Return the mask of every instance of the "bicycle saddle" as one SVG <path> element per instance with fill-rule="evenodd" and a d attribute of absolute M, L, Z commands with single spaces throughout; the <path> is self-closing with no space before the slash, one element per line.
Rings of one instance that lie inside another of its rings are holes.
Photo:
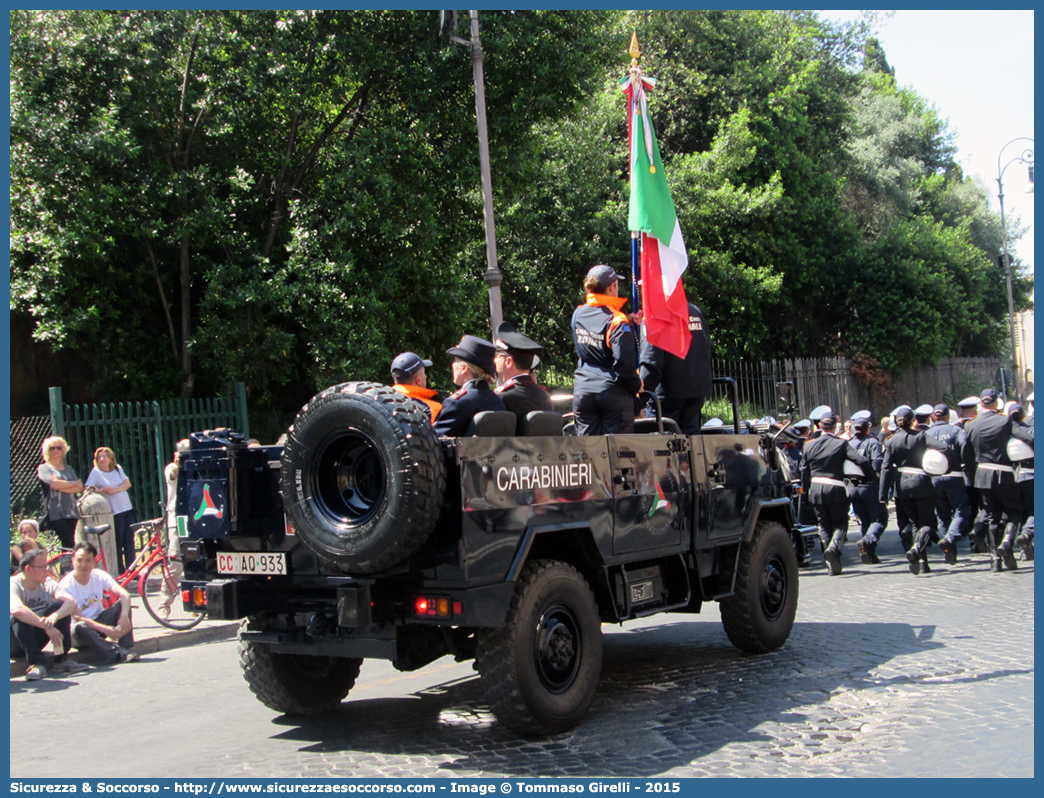
<path fill-rule="evenodd" d="M 112 527 L 108 524 L 102 524 L 104 525 L 92 526 L 85 526 L 83 530 L 85 534 L 101 535 L 103 533 L 107 531 Z"/>

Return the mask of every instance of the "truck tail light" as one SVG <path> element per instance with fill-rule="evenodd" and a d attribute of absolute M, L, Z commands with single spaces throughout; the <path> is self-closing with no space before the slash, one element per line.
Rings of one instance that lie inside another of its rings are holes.
<path fill-rule="evenodd" d="M 205 609 L 207 604 L 206 599 L 206 590 L 205 586 L 198 586 L 189 590 L 183 591 L 183 601 L 187 603 L 191 602 L 191 607 Z"/>
<path fill-rule="evenodd" d="M 442 596 L 415 596 L 414 601 L 414 612 L 416 617 L 423 618 L 451 618 L 455 611 L 459 614 L 462 610 L 462 602 L 450 602 L 449 598 Z"/>

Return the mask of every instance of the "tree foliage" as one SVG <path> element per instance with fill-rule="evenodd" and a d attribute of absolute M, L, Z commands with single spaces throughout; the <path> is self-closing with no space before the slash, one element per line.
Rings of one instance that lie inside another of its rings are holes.
<path fill-rule="evenodd" d="M 437 11 L 194 11 L 12 11 L 11 15 L 11 310 L 32 316 L 36 339 L 51 347 L 78 346 L 98 356 L 96 391 L 111 398 L 208 393 L 245 379 L 254 407 L 294 408 L 321 386 L 345 379 L 386 379 L 389 360 L 407 348 L 435 358 L 434 387 L 449 388 L 444 350 L 466 332 L 488 334 L 485 258 L 470 52 L 440 36 Z M 765 11 L 481 12 L 489 138 L 505 315 L 547 346 L 546 363 L 568 374 L 573 353 L 568 324 L 585 270 L 598 261 L 628 268 L 626 119 L 619 79 L 627 72 L 626 45 L 636 30 L 645 71 L 659 80 L 649 104 L 690 255 L 685 290 L 710 315 L 717 354 L 728 358 L 844 354 L 900 368 L 943 355 L 988 355 L 1004 348 L 1005 285 L 995 262 L 1001 234 L 982 187 L 962 177 L 947 124 L 911 89 L 900 89 L 869 23 L 837 27 L 810 12 Z M 1030 304 L 1033 286 L 1016 265 L 1016 306 Z"/>

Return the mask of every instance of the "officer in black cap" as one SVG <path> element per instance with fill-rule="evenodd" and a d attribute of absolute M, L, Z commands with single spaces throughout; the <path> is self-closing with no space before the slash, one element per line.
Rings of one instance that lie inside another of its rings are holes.
<path fill-rule="evenodd" d="M 505 381 L 494 391 L 500 396 L 506 408 L 516 414 L 520 423 L 529 412 L 539 410 L 553 411 L 553 405 L 547 391 L 537 383 L 531 372 L 534 360 L 543 350 L 540 345 L 518 332 L 514 325 L 503 321 L 497 328 L 495 339 L 497 373 Z"/>
<path fill-rule="evenodd" d="M 1032 443 L 1032 437 L 1021 428 L 1014 428 L 1011 418 L 997 412 L 999 394 L 994 388 L 987 388 L 980 394 L 980 410 L 977 418 L 969 422 L 965 429 L 967 440 L 964 459 L 965 468 L 972 478 L 972 485 L 978 489 L 988 517 L 987 545 L 991 550 L 996 545 L 996 556 L 991 557 L 991 566 L 994 571 L 1001 571 L 1002 565 L 1010 570 L 1018 569 L 1014 554 L 1014 541 L 1023 518 L 1023 509 L 1012 463 L 1007 454 L 1007 442 L 1013 437 Z"/>
<path fill-rule="evenodd" d="M 862 537 L 856 544 L 863 564 L 876 564 L 881 562 L 876 553 L 877 544 L 888 523 L 887 505 L 880 501 L 880 471 L 882 466 L 883 448 L 880 442 L 869 433 L 871 421 L 868 411 L 860 411 L 851 417 L 853 436 L 848 443 L 869 462 L 862 467 L 863 476 L 850 476 L 848 491 L 851 504 L 860 524 Z"/>
<path fill-rule="evenodd" d="M 640 354 L 640 374 L 646 391 L 652 391 L 659 397 L 663 415 L 676 421 L 683 432 L 688 435 L 700 434 L 702 422 L 702 408 L 707 398 L 712 395 L 712 351 L 708 323 L 701 309 L 689 302 L 688 310 L 691 339 L 689 350 L 684 359 L 653 345 L 643 336 Z"/>
<path fill-rule="evenodd" d="M 819 419 L 821 436 L 807 442 L 803 449 L 800 469 L 802 485 L 815 511 L 825 559 L 833 576 L 842 572 L 841 552 L 847 530 L 850 505 L 845 480 L 844 462 L 848 460 L 862 466 L 868 463 L 867 459 L 844 440 L 835 436 L 838 420 L 833 412 L 825 412 Z"/>
<path fill-rule="evenodd" d="M 573 408 L 577 435 L 624 434 L 633 432 L 636 398 L 642 389 L 642 382 L 637 372 L 635 335 L 631 320 L 621 311 L 628 298 L 619 296 L 619 281 L 623 278 L 607 265 L 597 265 L 590 269 L 584 281 L 585 303 L 574 310 L 571 325 L 578 360 L 573 391 Z"/>
<path fill-rule="evenodd" d="M 935 506 L 937 515 L 943 527 L 940 545 L 947 563 L 951 565 L 956 564 L 957 558 L 956 542 L 971 525 L 971 519 L 968 514 L 969 510 L 966 475 L 963 470 L 963 453 L 966 442 L 965 432 L 959 427 L 949 423 L 950 409 L 947 404 L 941 403 L 933 407 L 931 424 L 926 433 L 946 444 L 945 454 L 949 467 L 945 474 L 933 476 L 932 480 L 935 493 Z"/>
<path fill-rule="evenodd" d="M 491 342 L 473 335 L 465 335 L 457 346 L 447 350 L 447 354 L 455 356 L 452 366 L 453 383 L 461 388 L 446 398 L 434 424 L 434 431 L 441 437 L 458 437 L 465 434 L 474 416 L 480 412 L 490 410 L 505 410 L 505 405 L 489 385 L 496 380 L 495 347 Z"/>
<path fill-rule="evenodd" d="M 896 483 L 895 498 L 897 507 L 916 527 L 916 535 L 911 547 L 906 553 L 911 572 L 916 575 L 923 570 L 928 573 L 927 549 L 931 536 L 937 529 L 934 501 L 934 491 L 931 478 L 922 468 L 923 457 L 928 448 L 944 451 L 947 446 L 935 438 L 929 437 L 924 429 L 913 431 L 914 411 L 906 406 L 897 409 L 894 414 L 898 430 L 885 442 L 880 499 L 885 502 L 889 486 Z"/>

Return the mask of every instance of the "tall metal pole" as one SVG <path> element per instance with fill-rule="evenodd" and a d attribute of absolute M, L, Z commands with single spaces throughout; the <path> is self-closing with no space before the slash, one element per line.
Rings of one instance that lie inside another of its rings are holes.
<path fill-rule="evenodd" d="M 485 230 L 487 267 L 483 277 L 488 287 L 492 329 L 491 340 L 495 335 L 496 329 L 503 320 L 500 289 L 503 275 L 498 266 L 493 209 L 493 204 L 484 89 L 483 54 L 479 38 L 478 11 L 470 9 L 471 41 L 479 147 L 480 170 Z"/>
<path fill-rule="evenodd" d="M 1017 355 L 1017 341 L 1015 327 L 1011 258 L 1008 246 L 1005 211 L 1004 210 L 1003 173 L 1012 163 L 1019 162 L 1032 166 L 1034 154 L 1031 148 L 1025 149 L 1021 155 L 1011 160 L 1002 167 L 1001 162 L 1004 150 L 1011 144 L 1017 141 L 1028 141 L 1033 143 L 1034 139 L 1025 137 L 1018 137 L 1005 144 L 998 155 L 998 195 L 1002 227 L 1002 256 L 1004 264 L 1006 283 L 1011 349 L 1013 388 L 1013 395 L 1019 398 L 1019 367 Z"/>

